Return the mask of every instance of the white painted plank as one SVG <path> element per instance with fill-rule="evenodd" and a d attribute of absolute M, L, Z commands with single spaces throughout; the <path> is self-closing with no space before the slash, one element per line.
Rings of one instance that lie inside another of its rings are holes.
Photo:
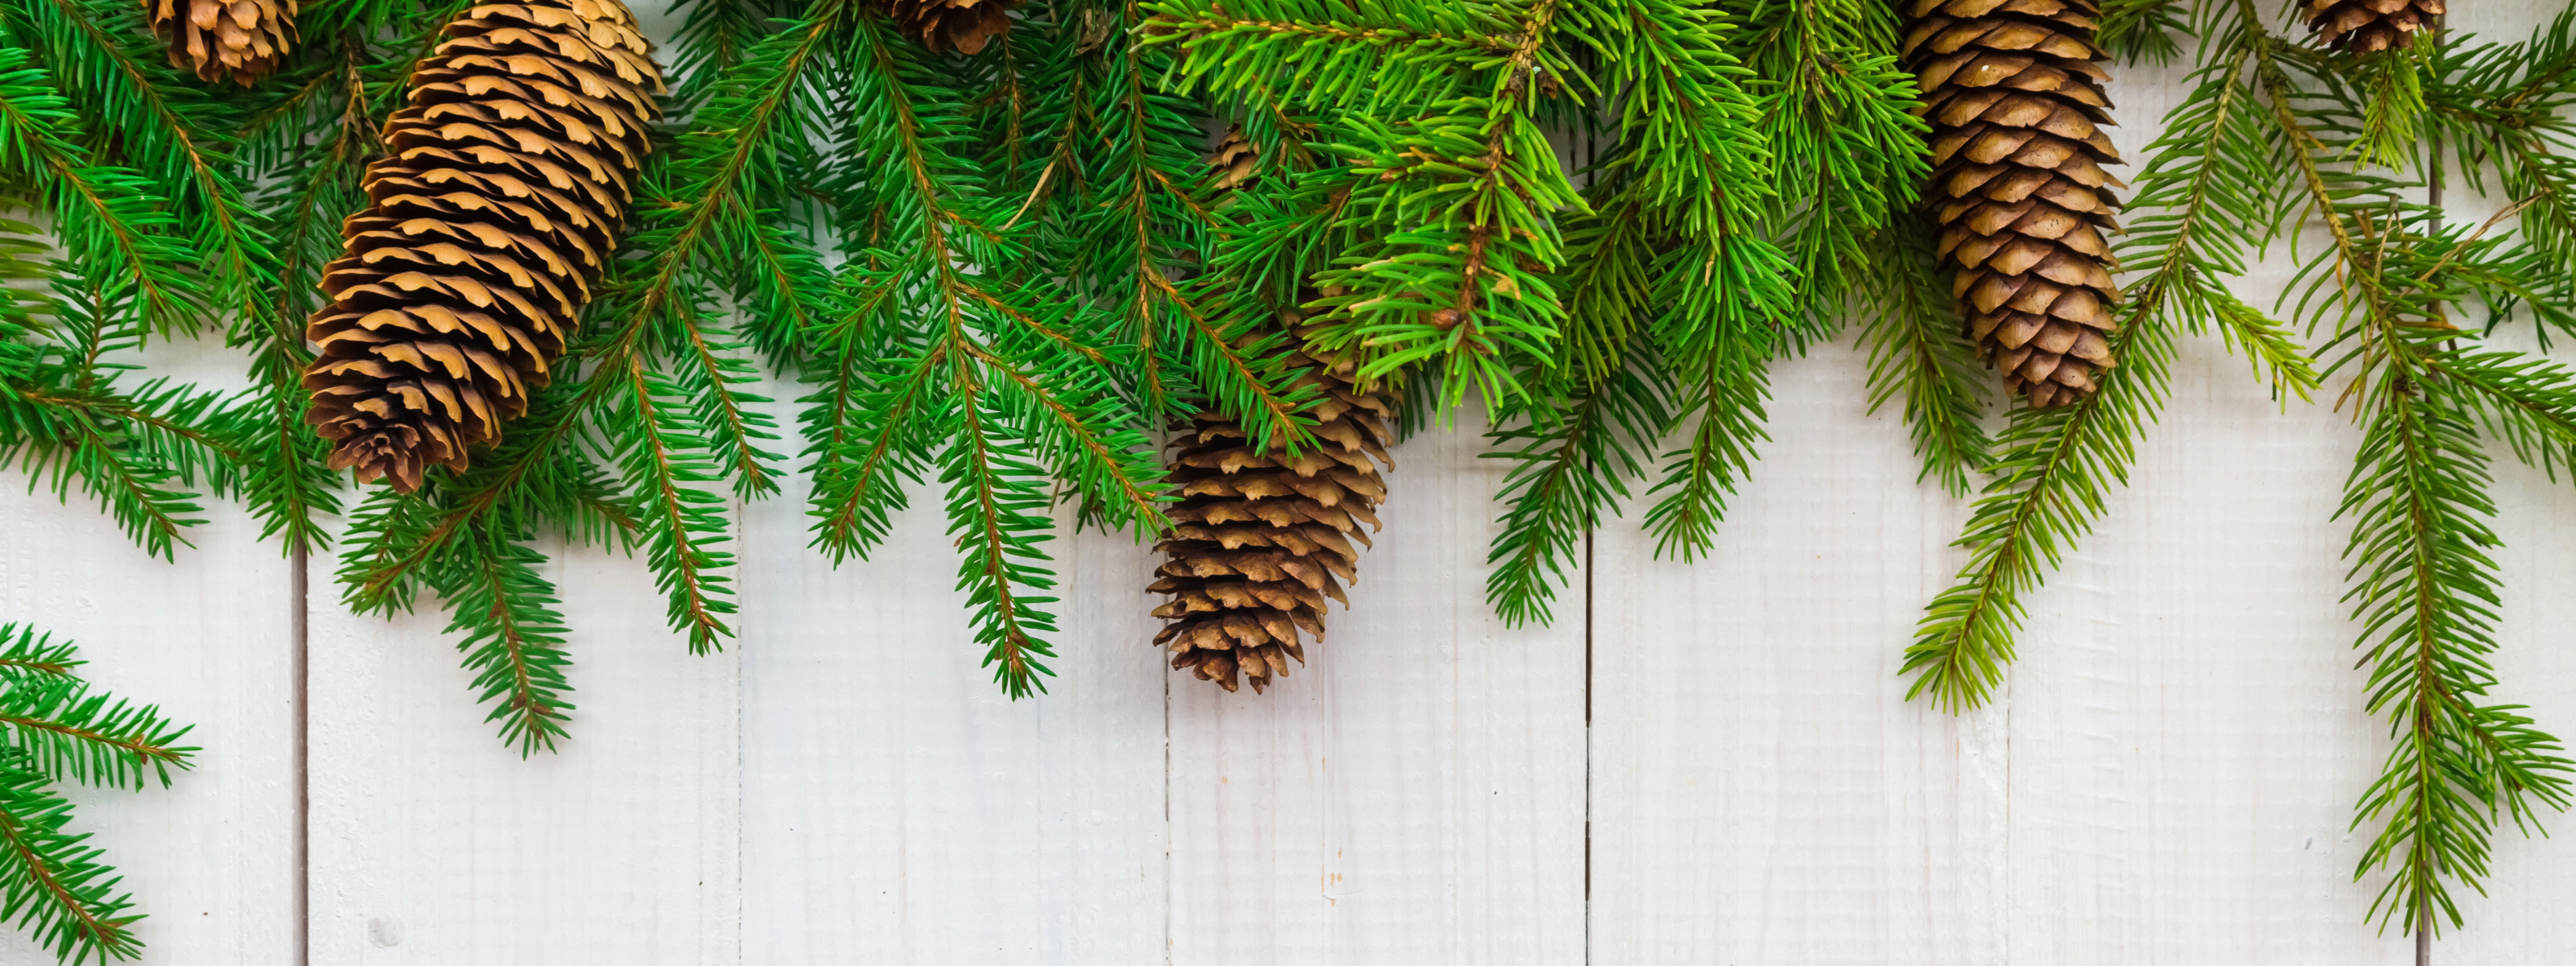
<path fill-rule="evenodd" d="M 0 472 L 0 621 L 26 623 L 77 642 L 88 664 L 81 676 L 122 698 L 159 705 L 173 720 L 195 726 L 185 742 L 202 747 L 193 770 L 176 774 L 173 787 L 136 793 L 69 787 L 65 793 L 78 810 L 74 831 L 93 833 L 147 917 L 138 927 L 146 964 L 272 964 L 292 962 L 297 936 L 293 848 L 296 829 L 290 569 L 274 544 L 259 544 L 257 523 L 227 500 L 203 499 L 207 524 L 191 529 L 173 564 L 144 555 L 90 502 L 57 503 L 47 491 L 28 492 L 25 473 Z M 214 389 L 239 385 L 241 359 L 208 344 L 185 344 L 152 352 L 153 371 Z M 55 961 L 12 925 L 0 925 L 0 964 L 50 964 Z"/>
<path fill-rule="evenodd" d="M 1920 608 L 1951 570 L 1946 550 L 1965 507 L 1918 483 L 1903 427 L 1891 416 L 1865 417 L 1864 358 L 1840 344 L 1775 367 L 1770 444 L 1730 511 L 1714 557 L 1693 565 L 1654 558 L 1639 504 L 1596 536 L 1592 765 L 1591 962 L 1609 964 L 2001 963 L 2003 956 L 2005 752 L 1999 710 L 1959 719 L 1907 702 L 1896 669 Z"/>
<path fill-rule="evenodd" d="M 2359 434 L 2326 406 L 2292 401 L 2285 411 L 2214 338 L 2185 338 L 2162 421 L 2149 428 L 2129 487 L 2115 491 L 2101 525 L 2028 602 L 2032 614 L 2011 679 L 2011 957 L 2017 961 L 2069 963 L 2219 962 L 2356 963 L 2405 961 L 2413 948 L 2403 937 L 2381 937 L 2362 920 L 2379 881 L 2354 883 L 2352 869 L 2367 839 L 2348 832 L 2352 805 L 2373 777 L 2386 745 L 2359 707 L 2365 674 L 2352 668 L 2354 630 L 2344 619 L 2341 553 L 2349 526 L 2332 520 Z M 2126 123 L 2113 136 L 2134 167 L 2143 164 L 2164 115 L 2188 93 L 2184 67 L 2119 69 L 2112 93 Z M 2287 276 L 2280 255 L 2230 286 L 2264 308 Z"/>
<path fill-rule="evenodd" d="M 2563 473 L 2555 483 L 2507 458 L 2498 464 L 2499 530 L 2509 543 L 2497 556 L 2505 578 L 2496 670 L 2501 684 L 2493 700 L 2526 704 L 2542 729 L 2576 742 L 2576 632 L 2576 594 L 2569 593 L 2569 562 L 2576 560 L 2576 493 Z M 2525 837 L 2508 825 L 2497 834 L 2490 898 L 2468 897 L 2462 908 L 2466 928 L 2455 932 L 2445 927 L 2436 946 L 2436 963 L 2494 966 L 2551 966 L 2568 961 L 2576 945 L 2576 919 L 2566 912 L 2576 900 L 2576 839 L 2567 834 L 2576 827 L 2576 817 L 2553 813 L 2540 824 L 2557 838 Z"/>
<path fill-rule="evenodd" d="M 553 963 L 723 964 L 739 958 L 738 651 L 697 658 L 663 624 L 661 600 L 640 560 L 550 546 L 546 575 L 565 593 L 576 712 L 562 752 L 523 759 L 484 722 L 442 614 L 424 611 L 389 621 L 351 615 L 337 604 L 337 589 L 318 573 L 311 599 L 311 945 L 314 964 L 508 965 Z"/>
<path fill-rule="evenodd" d="M 1553 630 L 1506 630 L 1482 602 L 1483 555 L 1499 511 L 1489 500 L 1504 466 L 1480 459 L 1482 419 L 1469 412 L 1455 431 L 1428 430 L 1397 449 L 1382 533 L 1360 562 L 1350 610 L 1329 616 L 1330 636 L 1267 695 L 1225 693 L 1192 677 L 1171 679 L 1172 962 L 1180 964 L 1454 964 L 1575 962 L 1582 956 L 1583 652 L 1579 602 Z"/>
<path fill-rule="evenodd" d="M 2326 407 L 2294 403 L 2285 416 L 2213 340 L 2189 340 L 2175 374 L 2177 394 L 2141 452 L 2133 488 L 2118 493 L 2104 522 L 2043 591 L 2026 598 L 2033 611 L 2011 679 L 2012 960 L 2057 963 L 2241 962 L 2342 964 L 2411 962 L 2412 944 L 2402 936 L 2381 937 L 2362 918 L 2383 877 L 2352 881 L 2368 831 L 2348 832 L 2353 804 L 2375 776 L 2386 746 L 2382 727 L 2361 712 L 2365 672 L 2354 669 L 2353 629 L 2344 619 L 2341 555 L 2349 524 L 2331 521 L 2359 433 Z"/>
<path fill-rule="evenodd" d="M 806 544 L 804 505 L 793 497 L 754 506 L 746 529 L 747 583 L 759 604 L 744 613 L 743 805 L 745 826 L 745 961 L 753 963 L 855 962 L 893 964 L 1144 963 L 1163 957 L 1167 895 L 1162 671 L 1147 625 L 1147 553 L 1123 535 L 1063 533 L 1050 545 L 1061 581 L 1051 693 L 1010 702 L 980 663 L 984 649 L 972 641 L 935 484 L 917 487 L 890 540 L 867 560 L 834 569 Z"/>

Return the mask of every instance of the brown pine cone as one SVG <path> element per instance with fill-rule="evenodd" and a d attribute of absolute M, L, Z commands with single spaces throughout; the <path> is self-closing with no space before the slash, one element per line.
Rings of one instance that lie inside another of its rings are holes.
<path fill-rule="evenodd" d="M 2105 231 L 2116 232 L 2114 187 L 2125 187 L 2101 168 L 2120 161 L 2102 128 L 2111 125 L 2102 50 L 2094 41 L 2095 0 L 1913 0 L 1903 53 L 1923 92 L 1923 114 L 1932 126 L 1933 171 L 1925 201 L 1940 230 L 1936 251 L 1952 277 L 1963 317 L 1989 365 L 2002 371 L 2007 386 L 2041 408 L 2075 402 L 2096 391 L 2096 374 L 2114 365 L 2107 338 L 2116 326 L 2113 305 L 2120 299 Z"/>
<path fill-rule="evenodd" d="M 2363 55 L 2391 48 L 2407 48 L 2418 33 L 2432 28 L 2438 16 L 2446 13 L 2444 0 L 2309 0 L 2309 27 L 2329 48 Z"/>
<path fill-rule="evenodd" d="M 209 82 L 228 79 L 245 87 L 275 71 L 295 39 L 296 0 L 148 0 L 147 9 L 153 30 L 166 45 L 170 64 Z"/>
<path fill-rule="evenodd" d="M 953 50 L 970 55 L 977 54 L 993 39 L 1007 33 L 1010 24 L 1008 14 L 1013 0 L 890 0 L 888 10 L 903 35 L 916 38 L 929 50 L 935 53 Z"/>
<path fill-rule="evenodd" d="M 1326 596 L 1347 604 L 1340 582 L 1354 580 L 1357 550 L 1350 541 L 1369 542 L 1359 525 L 1380 526 L 1372 511 L 1385 495 L 1378 463 L 1393 467 L 1386 451 L 1392 407 L 1382 394 L 1355 386 L 1356 363 L 1345 359 L 1327 361 L 1301 350 L 1288 363 L 1305 370 L 1300 384 L 1318 386 L 1324 397 L 1313 411 L 1313 438 L 1292 458 L 1280 446 L 1256 453 L 1238 422 L 1220 413 L 1204 412 L 1171 443 L 1167 464 L 1183 499 L 1169 511 L 1174 527 L 1156 548 L 1168 557 L 1150 591 L 1173 597 L 1153 613 L 1169 621 L 1155 640 L 1173 653 L 1172 665 L 1235 692 L 1238 669 L 1260 693 L 1274 676 L 1286 677 L 1288 658 L 1304 661 L 1300 632 L 1323 639 Z"/>
<path fill-rule="evenodd" d="M 503 422 L 525 413 L 531 388 L 544 385 L 615 247 L 628 210 L 662 80 L 632 15 L 617 0 L 531 0 L 477 5 L 444 26 L 440 45 L 413 75 L 407 105 L 394 113 L 383 134 L 390 155 L 370 165 L 363 181 L 373 205 L 343 223 L 348 254 L 326 266 L 322 289 L 334 300 L 307 323 L 320 355 L 303 378 L 314 399 L 308 418 L 334 446 L 329 465 L 356 468 L 361 483 L 382 477 L 403 493 L 415 490 L 429 463 L 464 470 L 469 446 L 498 440 Z"/>
<path fill-rule="evenodd" d="M 1257 176 L 1259 147 L 1248 139 L 1239 125 L 1230 126 L 1207 161 L 1214 173 L 1213 186 L 1220 191 L 1231 191 L 1246 184 Z"/>

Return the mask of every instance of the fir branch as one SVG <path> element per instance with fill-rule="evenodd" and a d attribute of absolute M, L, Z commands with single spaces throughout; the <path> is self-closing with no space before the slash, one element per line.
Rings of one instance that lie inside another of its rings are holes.
<path fill-rule="evenodd" d="M 2370 914 L 2385 925 L 2433 922 L 2434 909 L 2456 926 L 2463 921 L 2449 883 L 2476 885 L 2489 873 L 2492 827 L 2503 814 L 2527 826 L 2534 802 L 2562 811 L 2569 804 L 2571 764 L 2554 738 L 2531 727 L 2519 706 L 2479 703 L 2495 682 L 2485 655 L 2492 651 L 2499 576 L 2486 551 L 2500 542 L 2483 520 L 2494 515 L 2485 461 L 2469 419 L 2436 383 L 2416 382 L 2405 363 L 2385 366 L 2361 453 L 2338 516 L 2354 519 L 2350 594 L 2371 673 L 2367 710 L 2388 717 L 2397 746 L 2359 805 L 2353 827 L 2384 821 L 2358 865 L 2355 876 L 2394 865 L 2396 873 L 2375 899 Z"/>
<path fill-rule="evenodd" d="M 104 850 L 84 844 L 89 835 L 64 832 L 72 817 L 71 805 L 55 793 L 45 775 L 20 762 L 0 755 L 0 911 L 0 918 L 10 918 L 60 961 L 76 965 L 90 960 L 133 959 L 143 948 L 131 927 L 143 917 L 133 911 L 132 894 L 114 892 L 121 880 L 103 861 Z"/>
<path fill-rule="evenodd" d="M 172 723 L 152 706 L 135 706 L 104 694 L 92 693 L 79 679 L 64 676 L 18 677 L 0 684 L 0 734 L 6 734 L 6 752 L 53 778 L 102 787 L 141 789 L 149 776 L 167 788 L 172 767 L 186 769 L 196 748 L 175 744 L 191 729 Z"/>
<path fill-rule="evenodd" d="M 1518 426 L 1499 420 L 1487 439 L 1497 448 L 1483 457 L 1513 461 L 1497 496 L 1508 505 L 1488 557 L 1487 601 L 1508 625 L 1549 624 L 1557 589 L 1563 586 L 1582 538 L 1599 527 L 1604 510 L 1612 511 L 1629 496 L 1629 483 L 1643 479 L 1646 471 L 1635 451 L 1653 445 L 1671 421 L 1665 401 L 1670 392 L 1652 358 L 1637 358 L 1629 368 L 1562 398 L 1549 398 L 1521 413 Z"/>
<path fill-rule="evenodd" d="M 45 678 L 64 679 L 73 677 L 76 668 L 86 663 L 77 658 L 77 647 L 69 641 L 56 642 L 50 634 L 40 634 L 34 627 L 0 622 L 0 680 L 0 688 L 25 680 Z"/>
<path fill-rule="evenodd" d="M 1880 284 L 1860 292 L 1865 312 L 1861 343 L 1870 361 L 1868 412 L 1873 414 L 1900 396 L 1916 455 L 1924 461 L 1916 482 L 1937 477 L 1943 490 L 1956 497 L 1970 493 L 1969 474 L 1983 470 L 1992 459 L 1991 440 L 1981 423 L 1984 379 L 1954 313 L 1954 302 L 1930 271 L 1932 260 L 1924 249 L 1928 230 L 1910 221 L 1882 238 L 1873 250 L 1872 275 Z"/>
<path fill-rule="evenodd" d="M 2069 406 L 2016 410 L 1997 442 L 1999 454 L 1988 470 L 1991 479 L 1957 545 L 1969 548 L 1971 556 L 1955 584 L 1929 603 L 1900 673 L 1916 674 L 1908 699 L 1929 695 L 1936 705 L 1952 712 L 1980 706 L 2001 679 L 2026 613 L 2021 595 L 2037 587 L 2104 510 L 2110 484 L 2125 484 L 2138 439 L 2166 395 L 2175 334 L 2159 314 L 2135 311 L 2112 337 L 2112 350 L 2124 364 L 2102 375 L 2100 391 Z"/>
<path fill-rule="evenodd" d="M 241 187 L 219 132 L 238 121 L 224 105 L 191 87 L 157 57 L 145 54 L 159 47 L 142 28 L 137 6 L 115 0 L 17 0 L 5 10 L 8 25 L 31 42 L 83 113 L 114 139 L 118 152 L 167 195 L 199 254 L 210 283 L 205 300 L 219 309 L 249 320 L 266 309 L 264 294 L 280 281 L 268 253 L 273 242 L 257 227 L 257 217 L 243 201 Z"/>

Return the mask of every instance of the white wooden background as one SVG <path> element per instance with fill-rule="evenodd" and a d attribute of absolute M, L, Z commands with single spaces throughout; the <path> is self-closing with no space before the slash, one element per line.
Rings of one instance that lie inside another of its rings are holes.
<path fill-rule="evenodd" d="M 146 908 L 147 964 L 1187 964 L 2391 964 L 2412 962 L 2412 943 L 2361 921 L 2378 881 L 2354 882 L 2350 808 L 2387 748 L 2383 727 L 2362 717 L 2332 514 L 2357 432 L 2323 406 L 2276 408 L 2213 342 L 2188 344 L 2172 401 L 2108 517 L 2041 594 L 2008 688 L 1988 710 L 1957 719 L 1903 701 L 1897 660 L 1922 605 L 1956 570 L 1964 504 L 1917 484 L 1901 424 L 1862 413 L 1863 361 L 1844 344 L 1779 367 L 1770 443 L 1710 562 L 1656 561 L 1630 518 L 1601 531 L 1557 628 L 1510 632 L 1487 616 L 1480 585 L 1499 466 L 1478 459 L 1477 416 L 1401 448 L 1383 534 L 1329 640 L 1267 697 L 1171 677 L 1150 640 L 1147 552 L 1096 532 L 1062 542 L 1066 629 L 1052 695 L 1013 704 L 1000 698 L 965 637 L 947 548 L 930 513 L 909 513 L 876 560 L 834 570 L 806 549 L 798 504 L 782 499 L 743 509 L 742 637 L 721 655 L 693 659 L 669 632 L 640 562 L 584 552 L 559 555 L 550 575 L 569 594 L 579 718 L 564 753 L 523 761 L 492 738 L 438 617 L 352 618 L 317 560 L 310 593 L 241 512 L 219 505 L 175 566 L 143 557 L 100 514 L 0 485 L 0 620 L 29 621 L 84 643 L 98 681 L 197 724 L 203 762 L 171 791 L 73 794 Z M 2576 733 L 2576 492 L 2501 460 L 2506 589 L 2500 676 L 2558 734 Z M 2490 889 L 2434 961 L 2502 966 L 2576 960 L 2576 844 L 2505 835 Z M 2132 159 L 2177 94 L 2177 71 L 2122 69 L 2116 89 Z M 2453 26 L 2520 38 L 2542 14 L 2534 0 L 2458 4 Z M 170 372 L 223 385 L 240 364 L 211 344 L 159 352 Z M 0 963 L 49 962 L 15 934 L 0 935 Z"/>

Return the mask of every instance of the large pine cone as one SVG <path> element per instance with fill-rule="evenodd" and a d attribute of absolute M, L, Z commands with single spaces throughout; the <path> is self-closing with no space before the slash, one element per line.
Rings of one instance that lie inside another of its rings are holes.
<path fill-rule="evenodd" d="M 2434 26 L 2435 19 L 2446 12 L 2444 0 L 2309 0 L 2310 28 L 2328 48 L 2360 54 L 2410 46 L 2415 35 Z"/>
<path fill-rule="evenodd" d="M 1989 365 L 2002 371 L 2007 386 L 2041 408 L 2078 401 L 2096 390 L 2095 375 L 2114 364 L 2107 338 L 2115 327 L 2111 253 L 2103 232 L 2116 231 L 2114 187 L 2124 187 L 2101 168 L 2120 159 L 2101 129 L 2111 125 L 2102 50 L 2094 41 L 2095 0 L 1913 0 L 1909 14 L 1915 18 L 1902 46 L 1907 65 L 1918 74 L 1925 116 L 1932 126 L 1933 173 L 1925 200 L 1941 230 L 1936 251 L 1953 276 L 1962 314 Z"/>
<path fill-rule="evenodd" d="M 955 50 L 968 55 L 978 54 L 993 39 L 1007 33 L 1010 22 L 1007 12 L 1012 5 L 1011 0 L 889 0 L 888 9 L 902 34 L 916 38 L 933 53 Z"/>
<path fill-rule="evenodd" d="M 245 87 L 275 71 L 295 39 L 296 0 L 148 0 L 147 8 L 154 31 L 165 44 L 171 64 L 209 82 L 229 79 Z"/>
<path fill-rule="evenodd" d="M 1175 526 L 1157 548 L 1168 557 L 1150 591 L 1172 595 L 1154 614 L 1170 621 L 1155 639 L 1173 653 L 1172 665 L 1234 692 L 1239 670 L 1260 693 L 1274 676 L 1286 677 L 1289 657 L 1304 662 L 1300 631 L 1323 639 L 1326 596 L 1347 604 L 1340 581 L 1354 580 L 1357 550 L 1350 541 L 1369 542 L 1359 524 L 1379 525 L 1372 511 L 1385 494 L 1377 463 L 1392 465 L 1386 452 L 1392 408 L 1384 397 L 1355 386 L 1356 363 L 1297 352 L 1289 360 L 1324 397 L 1311 414 L 1314 438 L 1292 458 L 1280 447 L 1257 453 L 1236 419 L 1206 411 L 1171 444 L 1167 462 L 1183 499 L 1168 512 Z"/>
<path fill-rule="evenodd" d="M 630 12 L 615 0 L 533 0 L 475 6 L 443 27 L 441 44 L 412 77 L 408 103 L 390 118 L 383 137 L 391 155 L 370 165 L 363 181 L 373 205 L 343 223 L 348 254 L 327 266 L 321 288 L 335 301 L 309 320 L 308 335 L 321 353 L 303 380 L 315 398 L 309 418 L 334 445 L 332 468 L 355 467 L 361 483 L 383 477 L 403 493 L 417 488 L 429 463 L 464 470 L 469 446 L 499 439 L 502 422 L 525 413 L 531 388 L 545 383 L 615 247 L 629 207 L 662 80 Z"/>

